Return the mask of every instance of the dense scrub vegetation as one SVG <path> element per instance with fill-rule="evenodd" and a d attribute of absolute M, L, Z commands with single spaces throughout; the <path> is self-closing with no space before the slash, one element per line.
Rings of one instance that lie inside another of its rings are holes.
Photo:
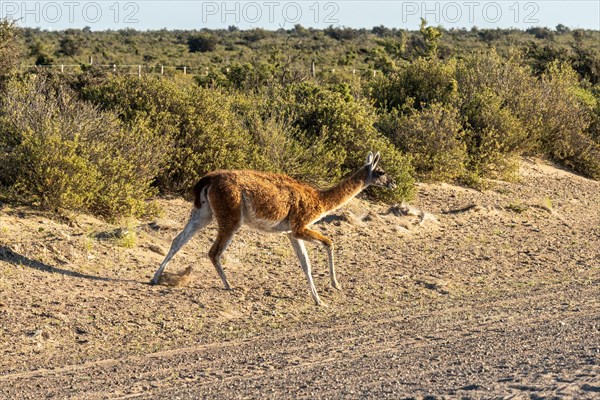
<path fill-rule="evenodd" d="M 88 64 L 91 56 L 95 64 L 108 65 L 142 65 L 149 70 L 160 71 L 160 65 L 187 67 L 192 73 L 205 72 L 205 68 L 217 73 L 222 67 L 243 66 L 261 70 L 268 66 L 274 67 L 281 76 L 299 71 L 308 76 L 311 62 L 315 61 L 317 74 L 328 74 L 333 68 L 336 72 L 356 70 L 366 74 L 374 69 L 384 71 L 389 63 L 411 61 L 432 51 L 441 59 L 461 58 L 473 52 L 494 48 L 503 58 L 516 49 L 523 53 L 524 60 L 536 76 L 543 72 L 555 60 L 570 63 L 580 76 L 584 76 L 594 85 L 600 80 L 600 63 L 597 52 L 600 41 L 600 30 L 572 30 L 560 24 L 554 30 L 535 26 L 525 31 L 513 29 L 445 29 L 422 26 L 420 30 L 410 31 L 380 26 L 369 29 L 359 29 L 332 27 L 322 30 L 307 28 L 298 25 L 290 29 L 273 31 L 258 29 L 242 31 L 231 25 L 230 29 L 190 31 L 175 30 L 137 31 L 129 29 L 112 31 L 93 31 L 87 27 L 81 30 L 49 31 L 27 28 L 19 30 L 19 42 L 24 64 Z"/>
<path fill-rule="evenodd" d="M 250 168 L 287 173 L 318 185 L 330 185 L 361 164 L 368 150 L 382 151 L 384 168 L 400 183 L 394 192 L 371 189 L 371 194 L 383 200 L 400 201 L 413 196 L 413 180 L 456 181 L 483 188 L 490 179 L 513 179 L 517 172 L 516 156 L 542 155 L 594 179 L 600 179 L 600 57 L 593 41 L 598 39 L 598 31 L 543 30 L 447 31 L 423 25 L 416 33 L 377 27 L 370 31 L 332 28 L 321 31 L 296 27 L 289 31 L 240 30 L 189 32 L 166 31 L 150 32 L 120 31 L 115 32 L 18 30 L 4 22 L 0 27 L 0 184 L 5 197 L 33 202 L 49 209 L 84 210 L 109 217 L 138 216 L 157 211 L 146 200 L 160 193 L 186 193 L 200 175 L 217 168 Z M 121 74 L 80 61 L 92 53 L 98 63 L 132 63 L 204 66 L 188 75 Z M 17 52 L 1 50 L 20 42 L 23 63 L 82 62 L 82 72 L 62 75 L 58 70 L 40 69 L 16 71 Z M 320 66 L 314 77 L 307 66 L 313 60 Z"/>

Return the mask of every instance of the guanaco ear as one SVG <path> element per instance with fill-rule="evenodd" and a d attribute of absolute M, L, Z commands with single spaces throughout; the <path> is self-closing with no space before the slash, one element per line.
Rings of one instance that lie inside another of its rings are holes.
<path fill-rule="evenodd" d="M 373 169 L 375 169 L 380 160 L 380 154 L 381 153 L 377 152 L 374 157 L 372 168 Z"/>
<path fill-rule="evenodd" d="M 369 152 L 366 158 L 366 165 L 371 165 L 373 162 L 373 153 L 371 152 Z"/>

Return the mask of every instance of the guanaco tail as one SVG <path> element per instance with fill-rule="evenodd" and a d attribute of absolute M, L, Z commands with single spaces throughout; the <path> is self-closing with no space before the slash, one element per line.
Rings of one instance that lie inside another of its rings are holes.
<path fill-rule="evenodd" d="M 315 287 L 311 273 L 311 266 L 304 241 L 321 243 L 327 249 L 330 279 L 332 286 L 337 289 L 341 289 L 335 274 L 332 240 L 311 229 L 311 225 L 345 204 L 370 185 L 378 186 L 392 189 L 396 187 L 394 180 L 379 167 L 380 154 L 373 155 L 370 151 L 364 165 L 348 177 L 329 189 L 321 190 L 285 175 L 246 170 L 220 170 L 205 174 L 194 187 L 194 206 L 188 223 L 172 242 L 171 248 L 152 279 L 151 284 L 158 284 L 165 268 L 174 255 L 201 229 L 207 226 L 215 218 L 218 225 L 218 235 L 208 254 L 226 289 L 231 288 L 221 264 L 221 257 L 235 234 L 243 224 L 267 233 L 286 233 L 299 260 L 307 280 L 312 297 L 318 306 L 322 304 Z"/>

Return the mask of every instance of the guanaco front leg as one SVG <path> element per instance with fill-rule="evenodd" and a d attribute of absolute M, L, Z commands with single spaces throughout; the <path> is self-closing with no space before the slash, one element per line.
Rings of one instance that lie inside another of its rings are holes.
<path fill-rule="evenodd" d="M 295 238 L 307 241 L 315 242 L 319 242 L 323 244 L 327 251 L 328 256 L 329 270 L 331 282 L 332 286 L 336 289 L 341 290 L 341 286 L 337 280 L 335 270 L 334 264 L 333 249 L 333 244 L 332 240 L 324 236 L 318 232 L 306 227 L 304 227 L 299 229 L 293 234 Z"/>
<path fill-rule="evenodd" d="M 323 305 L 317 293 L 313 280 L 311 272 L 311 266 L 307 251 L 303 242 L 303 241 L 294 237 L 293 234 L 288 234 L 293 248 L 299 260 L 308 282 L 310 292 L 312 297 L 316 304 L 320 306 Z"/>

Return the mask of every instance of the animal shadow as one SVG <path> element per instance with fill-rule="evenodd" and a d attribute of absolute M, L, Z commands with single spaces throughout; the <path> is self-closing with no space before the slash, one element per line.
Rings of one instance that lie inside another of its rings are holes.
<path fill-rule="evenodd" d="M 93 280 L 97 281 L 114 282 L 118 281 L 123 282 L 135 282 L 128 280 L 122 280 L 85 274 L 78 272 L 60 268 L 29 258 L 15 252 L 7 246 L 0 246 L 0 261 L 5 261 L 11 264 L 19 266 L 24 266 L 44 272 L 57 273 L 66 276 Z"/>

